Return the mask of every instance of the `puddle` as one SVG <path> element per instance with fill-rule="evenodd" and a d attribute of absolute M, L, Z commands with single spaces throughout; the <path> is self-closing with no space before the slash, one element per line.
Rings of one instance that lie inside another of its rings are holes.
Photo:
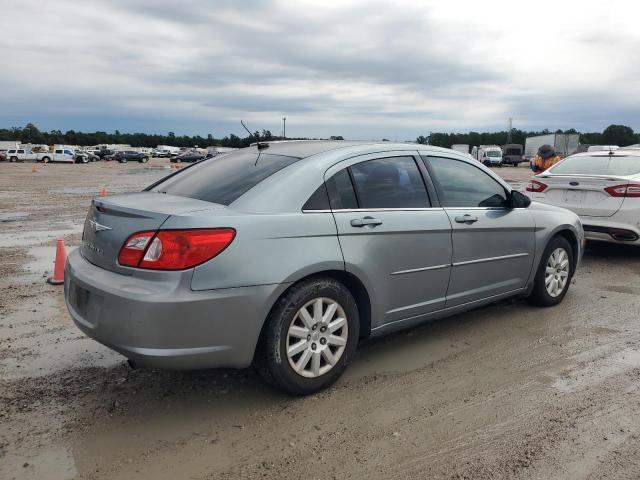
<path fill-rule="evenodd" d="M 626 286 L 612 286 L 608 287 L 605 287 L 604 290 L 619 293 L 635 295 L 640 295 L 640 287 Z"/>
<path fill-rule="evenodd" d="M 4 380 L 14 380 L 27 377 L 37 377 L 48 376 L 58 371 L 83 367 L 109 367 L 122 363 L 125 359 L 120 355 L 86 336 L 74 326 L 66 307 L 62 287 L 54 294 L 41 297 L 34 295 L 29 297 L 27 292 L 18 310 L 10 313 L 0 325 L 0 331 L 3 336 L 11 336 L 10 351 L 0 362 L 0 372 Z"/>
<path fill-rule="evenodd" d="M 67 187 L 65 188 L 51 191 L 53 193 L 76 194 L 93 194 L 98 195 L 100 192 L 100 188 L 94 187 Z"/>
<path fill-rule="evenodd" d="M 49 246 L 30 247 L 27 253 L 34 259 L 26 263 L 25 267 L 29 275 L 35 278 L 43 278 L 48 276 L 53 272 L 57 245 L 51 245 Z M 78 247 L 67 246 L 67 253 L 69 254 Z"/>
<path fill-rule="evenodd" d="M 0 213 L 0 222 L 9 222 L 13 221 L 22 220 L 28 217 L 29 215 L 28 213 L 24 212 L 7 212 L 3 213 Z"/>
<path fill-rule="evenodd" d="M 553 383 L 553 387 L 564 393 L 570 393 L 577 390 L 598 384 L 610 377 L 615 376 L 636 368 L 640 368 L 640 351 L 632 349 L 627 349 L 615 353 L 607 357 L 601 358 L 579 363 L 572 369 L 567 372 L 563 372 Z"/>
<path fill-rule="evenodd" d="M 30 455 L 26 455 L 16 452 L 9 452 L 4 456 L 3 461 L 0 467 L 0 477 L 7 479 L 11 479 L 38 480 L 42 479 L 55 480 L 68 480 L 76 477 L 77 473 L 73 457 L 68 449 L 64 447 L 56 447 L 50 449 L 34 452 Z"/>
<path fill-rule="evenodd" d="M 83 228 L 83 224 L 79 224 L 65 229 L 37 231 L 22 231 L 0 234 L 0 247 L 26 247 L 57 239 L 67 235 L 81 233 Z"/>

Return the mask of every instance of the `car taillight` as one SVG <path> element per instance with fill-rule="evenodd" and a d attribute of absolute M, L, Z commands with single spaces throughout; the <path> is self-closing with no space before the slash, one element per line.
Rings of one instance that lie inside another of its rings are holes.
<path fill-rule="evenodd" d="M 214 229 L 163 230 L 156 232 L 139 232 L 130 236 L 122 247 L 118 259 L 121 265 L 146 269 L 161 270 L 180 270 L 194 267 L 215 257 L 228 247 L 235 237 L 235 230 L 231 228 L 216 228 Z"/>
<path fill-rule="evenodd" d="M 640 197 L 640 184 L 623 184 L 621 185 L 611 186 L 604 189 L 607 193 L 613 197 Z"/>
<path fill-rule="evenodd" d="M 531 192 L 539 193 L 544 191 L 547 187 L 547 185 L 539 181 L 535 180 L 530 180 L 527 185 L 526 190 L 526 191 Z"/>

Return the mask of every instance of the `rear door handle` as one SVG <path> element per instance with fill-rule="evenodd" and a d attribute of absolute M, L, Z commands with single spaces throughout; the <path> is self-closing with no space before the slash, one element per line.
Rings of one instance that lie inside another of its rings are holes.
<path fill-rule="evenodd" d="M 469 214 L 464 214 L 466 215 L 455 217 L 455 221 L 458 223 L 462 223 L 469 224 L 469 225 L 479 220 L 478 219 L 478 218 Z"/>
<path fill-rule="evenodd" d="M 356 227 L 364 227 L 369 226 L 373 227 L 383 224 L 382 220 L 368 216 L 358 219 L 352 219 L 350 222 L 351 226 Z"/>

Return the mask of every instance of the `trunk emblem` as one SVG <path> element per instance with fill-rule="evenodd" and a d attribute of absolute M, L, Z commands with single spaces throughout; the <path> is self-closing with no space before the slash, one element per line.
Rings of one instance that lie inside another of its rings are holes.
<path fill-rule="evenodd" d="M 102 225 L 95 221 L 90 219 L 89 223 L 91 227 L 95 233 L 98 233 L 102 231 L 112 230 L 112 228 L 107 226 Z"/>

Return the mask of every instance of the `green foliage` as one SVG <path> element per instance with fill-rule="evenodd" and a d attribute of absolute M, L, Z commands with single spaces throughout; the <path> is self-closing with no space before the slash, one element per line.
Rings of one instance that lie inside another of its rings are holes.
<path fill-rule="evenodd" d="M 138 133 L 121 133 L 118 129 L 113 133 L 109 133 L 100 131 L 83 133 L 70 130 L 64 133 L 59 130 L 41 131 L 32 123 L 28 123 L 24 128 L 15 127 L 8 129 L 0 129 L 0 140 L 15 140 L 24 143 L 43 144 L 47 145 L 56 144 L 65 144 L 85 146 L 90 146 L 104 144 L 128 144 L 134 147 L 155 147 L 159 145 L 168 145 L 180 147 L 197 147 L 205 148 L 211 146 L 218 146 L 239 148 L 246 147 L 257 141 L 269 141 L 282 139 L 280 137 L 276 137 L 268 130 L 257 131 L 253 134 L 244 138 L 231 134 L 219 139 L 210 134 L 204 137 L 198 135 L 192 136 L 178 136 L 173 132 L 169 132 L 165 135 Z"/>
<path fill-rule="evenodd" d="M 602 138 L 605 145 L 610 145 L 627 146 L 638 142 L 638 137 L 630 127 L 622 125 L 611 124 L 603 131 Z"/>
<path fill-rule="evenodd" d="M 507 140 L 507 131 L 494 132 L 442 133 L 431 133 L 429 137 L 421 135 L 416 138 L 416 142 L 424 144 L 429 143 L 433 145 L 448 148 L 455 144 L 467 144 L 471 146 L 488 145 L 505 145 Z M 640 142 L 640 134 L 635 134 L 631 128 L 623 125 L 610 125 L 601 133 L 594 132 L 580 134 L 580 143 L 585 144 L 610 144 L 624 146 Z M 527 137 L 552 133 L 547 129 L 540 131 L 525 131 L 517 129 L 512 129 L 512 143 L 524 145 Z M 558 129 L 555 133 L 579 133 L 572 128 L 563 131 Z"/>

